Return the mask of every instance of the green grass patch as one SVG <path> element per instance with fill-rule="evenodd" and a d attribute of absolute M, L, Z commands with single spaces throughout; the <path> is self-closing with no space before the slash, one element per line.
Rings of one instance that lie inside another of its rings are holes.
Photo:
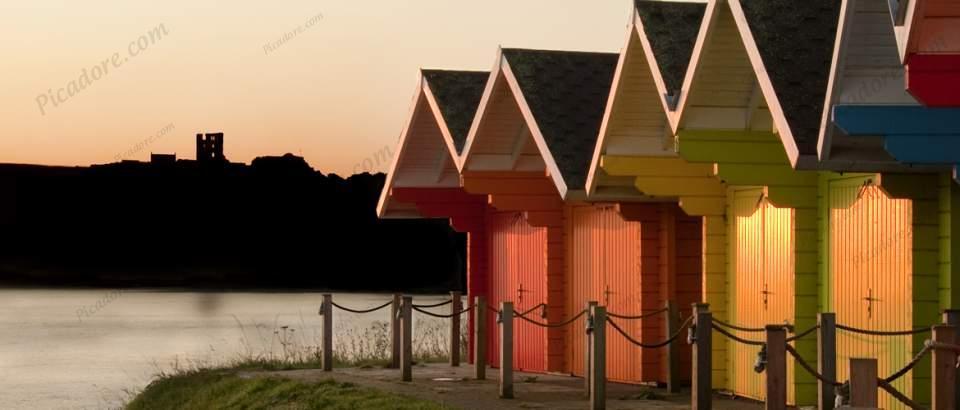
<path fill-rule="evenodd" d="M 340 382 L 331 379 L 315 383 L 311 383 L 275 377 L 240 377 L 234 370 L 200 370 L 165 376 L 153 382 L 127 405 L 127 410 L 206 409 L 320 409 L 345 410 L 366 409 L 430 410 L 450 408 L 439 404 Z"/>

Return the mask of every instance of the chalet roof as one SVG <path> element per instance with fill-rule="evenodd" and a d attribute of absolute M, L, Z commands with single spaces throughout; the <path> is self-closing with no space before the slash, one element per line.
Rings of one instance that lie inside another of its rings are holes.
<path fill-rule="evenodd" d="M 682 87 L 685 76 L 695 45 L 706 9 L 706 3 L 689 3 L 643 0 L 635 0 L 635 8 L 643 24 L 644 31 L 649 41 L 669 93 L 676 95 Z"/>
<path fill-rule="evenodd" d="M 570 189 L 583 189 L 586 180 L 618 60 L 618 54 L 514 49 L 504 49 L 503 53 L 530 109 L 564 181 Z"/>
<path fill-rule="evenodd" d="M 816 155 L 824 101 L 827 90 L 841 5 L 838 0 L 741 0 L 742 7 L 759 52 L 790 127 L 800 155 Z"/>
<path fill-rule="evenodd" d="M 489 76 L 489 72 L 473 71 L 430 70 L 422 70 L 423 75 L 430 87 L 453 139 L 458 154 L 462 153 L 471 125 L 479 105 Z"/>

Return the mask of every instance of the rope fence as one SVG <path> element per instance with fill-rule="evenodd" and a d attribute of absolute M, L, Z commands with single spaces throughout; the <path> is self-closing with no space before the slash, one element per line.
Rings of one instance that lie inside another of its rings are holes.
<path fill-rule="evenodd" d="M 518 314 L 514 314 L 514 318 L 518 318 L 535 325 L 546 328 L 558 328 L 566 326 L 574 322 L 583 316 L 587 313 L 586 308 L 577 314 L 561 322 L 553 324 L 547 323 L 542 323 Z"/>
<path fill-rule="evenodd" d="M 711 319 L 715 325 L 716 324 L 726 328 L 744 332 L 761 333 L 766 331 L 766 327 L 753 328 L 749 327 L 745 327 L 729 323 L 716 318 Z M 781 326 L 789 332 L 793 332 L 793 326 L 789 324 L 784 324 Z"/>
<path fill-rule="evenodd" d="M 440 307 L 451 304 L 453 300 L 445 300 L 445 301 L 432 304 L 428 304 L 424 305 L 413 304 L 412 307 L 417 308 L 433 308 Z"/>
<path fill-rule="evenodd" d="M 730 339 L 743 344 L 753 346 L 761 346 L 765 345 L 765 342 L 761 341 L 750 340 L 741 338 L 733 334 L 721 327 L 713 327 L 713 330 L 721 334 Z"/>
<path fill-rule="evenodd" d="M 608 311 L 607 314 L 610 318 L 611 317 L 624 320 L 637 320 L 644 319 L 668 312 L 669 309 L 665 307 L 657 310 L 642 314 L 638 315 L 623 315 Z"/>
<path fill-rule="evenodd" d="M 672 343 L 682 334 L 684 329 L 688 327 L 693 322 L 693 316 L 690 316 L 682 323 L 675 333 L 669 336 L 666 340 L 655 343 L 646 343 L 638 341 L 632 337 L 613 320 L 608 318 L 606 322 L 628 341 L 633 344 L 642 348 L 652 349 L 664 347 Z"/>
<path fill-rule="evenodd" d="M 931 328 L 928 327 L 924 328 L 917 328 L 909 330 L 893 331 L 881 331 L 862 329 L 844 325 L 838 323 L 836 326 L 837 329 L 859 334 L 875 336 L 903 336 L 927 333 L 931 332 Z"/>
<path fill-rule="evenodd" d="M 788 344 L 786 347 L 786 351 L 794 358 L 796 363 L 798 364 L 810 374 L 822 382 L 838 387 L 842 386 L 845 384 L 827 378 L 816 370 L 805 360 L 801 356 L 797 350 L 792 346 Z"/>
<path fill-rule="evenodd" d="M 382 309 L 392 305 L 393 301 L 389 301 L 381 305 L 368 309 L 354 309 L 346 307 L 340 305 L 335 302 L 331 302 L 332 306 L 344 311 L 351 313 L 358 314 L 366 314 L 381 310 Z"/>
<path fill-rule="evenodd" d="M 820 329 L 820 325 L 819 324 L 815 326 L 800 333 L 793 336 L 787 338 L 786 340 L 788 343 L 791 342 L 801 339 L 811 334 Z"/>
<path fill-rule="evenodd" d="M 435 318 L 446 319 L 452 318 L 463 314 L 469 312 L 474 309 L 477 305 L 472 305 L 460 311 L 455 313 L 445 314 L 440 314 L 431 312 L 420 308 L 415 305 L 412 305 L 412 310 Z"/>

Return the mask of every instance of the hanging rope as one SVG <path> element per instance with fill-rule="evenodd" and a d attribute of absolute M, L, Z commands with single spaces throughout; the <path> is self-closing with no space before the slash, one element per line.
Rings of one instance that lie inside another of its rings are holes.
<path fill-rule="evenodd" d="M 413 304 L 412 307 L 419 308 L 432 308 L 439 307 L 451 304 L 453 300 L 445 300 L 447 301 L 439 302 L 434 304 L 424 305 Z"/>
<path fill-rule="evenodd" d="M 342 306 L 336 303 L 331 301 L 332 305 L 337 308 L 344 311 L 357 314 L 362 314 L 371 313 L 382 309 L 389 306 L 394 302 L 391 301 L 385 303 L 385 304 L 372 308 L 363 310 L 359 309 L 353 309 Z"/>
<path fill-rule="evenodd" d="M 715 324 L 731 329 L 746 332 L 766 332 L 766 327 L 758 328 L 751 328 L 743 327 L 731 324 L 715 318 L 711 319 Z"/>
<path fill-rule="evenodd" d="M 427 311 L 420 308 L 414 305 L 413 304 L 412 309 L 418 312 L 432 317 L 444 319 L 451 318 L 465 313 L 470 311 L 476 307 L 476 305 L 472 305 L 467 308 L 455 313 L 445 314 L 439 314 Z"/>
<path fill-rule="evenodd" d="M 632 320 L 645 319 L 668 311 L 668 308 L 662 308 L 657 310 L 642 314 L 633 316 L 627 315 L 622 315 L 607 311 L 607 315 L 610 317 L 626 320 Z"/>
<path fill-rule="evenodd" d="M 916 366 L 925 355 L 934 348 L 929 344 L 925 344 L 924 348 L 919 351 L 912 360 L 905 365 L 902 369 L 896 372 L 890 376 L 886 378 L 881 380 L 886 383 L 892 383 L 904 375 Z"/>
<path fill-rule="evenodd" d="M 611 319 L 607 318 L 607 323 L 631 343 L 642 348 L 648 348 L 652 349 L 666 346 L 674 342 L 682 333 L 685 328 L 692 323 L 693 316 L 689 316 L 682 324 L 673 335 L 661 342 L 649 344 L 638 341 L 625 332 L 624 330 Z"/>
<path fill-rule="evenodd" d="M 518 318 L 538 326 L 548 328 L 557 328 L 562 327 L 568 325 L 572 323 L 587 313 L 586 308 L 574 316 L 564 321 L 557 323 L 553 324 L 545 323 L 538 322 L 523 316 L 520 316 L 515 313 L 513 318 Z"/>
<path fill-rule="evenodd" d="M 927 408 L 918 404 L 905 395 L 899 391 L 889 383 L 886 382 L 882 379 L 878 379 L 878 387 L 884 390 L 899 401 L 912 409 L 919 410 L 926 410 Z"/>
<path fill-rule="evenodd" d="M 786 338 L 787 343 L 792 342 L 798 340 L 809 335 L 813 333 L 820 328 L 819 324 L 805 331 L 790 337 Z"/>
<path fill-rule="evenodd" d="M 543 308 L 544 310 L 548 305 L 545 303 L 541 303 L 521 313 L 515 313 L 516 316 L 522 317 L 527 315 L 535 311 L 535 310 Z M 544 312 L 545 314 L 545 309 Z"/>
<path fill-rule="evenodd" d="M 766 343 L 762 341 L 755 341 L 741 338 L 734 335 L 721 327 L 713 327 L 713 331 L 714 330 L 723 335 L 733 340 L 743 344 L 754 346 L 762 346 Z"/>
<path fill-rule="evenodd" d="M 852 327 L 839 324 L 836 324 L 836 328 L 842 330 L 854 333 L 876 336 L 902 336 L 928 333 L 933 330 L 929 327 L 923 327 L 910 330 L 894 331 L 881 331 L 862 329 Z"/>
<path fill-rule="evenodd" d="M 836 381 L 828 379 L 824 376 L 818 372 L 807 362 L 800 356 L 793 346 L 787 344 L 786 349 L 789 354 L 794 357 L 796 363 L 800 365 L 803 368 L 809 373 L 819 380 L 827 384 L 830 384 L 836 387 L 842 386 L 843 384 Z"/>

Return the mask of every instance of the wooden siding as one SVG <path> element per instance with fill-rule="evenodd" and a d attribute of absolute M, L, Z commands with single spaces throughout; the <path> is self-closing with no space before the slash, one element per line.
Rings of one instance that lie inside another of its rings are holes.
<path fill-rule="evenodd" d="M 685 129 L 744 129 L 767 130 L 773 129 L 773 121 L 756 79 L 756 75 L 730 9 L 724 5 L 717 7 L 715 18 L 712 23 L 709 36 L 705 40 L 689 93 L 678 127 Z"/>

